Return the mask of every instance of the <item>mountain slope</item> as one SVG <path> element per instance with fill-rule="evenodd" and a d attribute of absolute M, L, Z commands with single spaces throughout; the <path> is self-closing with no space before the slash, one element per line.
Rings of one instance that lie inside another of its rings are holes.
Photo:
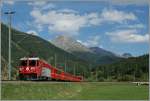
<path fill-rule="evenodd" d="M 76 66 L 77 72 L 79 74 L 80 74 L 84 71 L 88 70 L 88 63 L 85 61 L 80 59 L 72 54 L 69 53 L 55 46 L 49 42 L 37 36 L 27 34 L 23 32 L 18 31 L 14 29 L 12 31 L 12 52 L 12 75 L 14 79 L 16 78 L 17 74 L 17 67 L 19 63 L 19 60 L 21 57 L 28 56 L 32 54 L 34 54 L 50 63 L 54 66 L 55 62 L 55 55 L 57 58 L 57 66 L 64 66 L 65 61 L 67 65 L 67 72 L 69 72 L 73 73 L 73 70 L 74 64 L 78 64 L 77 68 Z M 8 28 L 6 25 L 2 24 L 1 23 L 2 37 L 2 58 L 3 56 L 2 63 L 2 79 L 7 79 L 7 75 L 8 55 Z"/>
<path fill-rule="evenodd" d="M 79 52 L 91 52 L 92 54 L 92 51 L 83 45 L 72 38 L 67 36 L 59 35 L 61 36 L 57 36 L 55 40 L 52 41 L 53 44 L 61 48 L 62 49 L 63 49 L 71 53 L 74 52 L 78 51 Z"/>
<path fill-rule="evenodd" d="M 81 58 L 82 59 L 87 60 L 85 61 L 91 62 L 95 65 L 102 64 L 112 63 L 121 59 L 120 57 L 114 56 L 116 55 L 112 53 L 103 49 L 97 48 L 99 47 L 88 48 L 85 46 L 81 44 L 81 43 L 70 37 L 64 36 L 59 36 L 51 42 L 53 43 L 53 44 L 62 49 L 75 55 Z"/>
<path fill-rule="evenodd" d="M 118 57 L 113 53 L 111 52 L 98 47 L 90 47 L 91 52 L 92 51 L 101 57 L 104 56 Z"/>

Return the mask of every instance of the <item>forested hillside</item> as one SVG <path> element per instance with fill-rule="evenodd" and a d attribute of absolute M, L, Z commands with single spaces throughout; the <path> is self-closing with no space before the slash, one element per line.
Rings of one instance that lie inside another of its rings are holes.
<path fill-rule="evenodd" d="M 76 75 L 79 75 L 83 73 L 83 71 L 88 71 L 88 66 L 89 66 L 87 62 L 61 49 L 54 46 L 54 45 L 47 41 L 37 36 L 27 34 L 23 32 L 18 31 L 14 29 L 12 29 L 12 41 L 11 45 L 12 59 L 12 75 L 13 79 L 16 79 L 17 73 L 17 67 L 19 63 L 19 59 L 22 57 L 28 56 L 33 54 L 43 59 L 54 66 L 55 64 L 55 60 L 57 63 L 57 67 L 64 67 L 64 66 L 66 62 L 66 71 L 72 73 L 73 73 L 74 67 L 76 71 Z M 8 77 L 7 70 L 8 72 L 8 28 L 6 25 L 2 24 L 1 23 L 2 35 L 2 60 L 1 58 L 2 64 L 2 79 L 7 79 Z"/>
<path fill-rule="evenodd" d="M 114 64 L 105 65 L 101 65 L 98 67 L 92 70 L 93 76 L 91 76 L 92 81 L 94 79 L 98 81 L 148 81 L 149 79 L 148 80 L 149 74 L 148 76 L 149 72 L 149 55 L 147 54 L 142 56 L 136 57 L 134 57 L 128 58 L 119 62 L 113 63 Z"/>

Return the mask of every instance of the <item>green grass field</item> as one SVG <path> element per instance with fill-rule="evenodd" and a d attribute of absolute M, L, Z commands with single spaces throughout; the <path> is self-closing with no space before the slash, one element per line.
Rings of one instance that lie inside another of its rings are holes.
<path fill-rule="evenodd" d="M 140 100 L 144 100 L 148 99 L 148 95 L 149 91 L 148 90 L 148 86 L 144 85 L 136 86 L 135 84 L 127 83 L 115 83 L 97 82 L 89 83 L 91 82 L 73 83 L 67 83 L 61 82 L 57 83 L 57 82 L 50 83 L 44 82 L 46 83 L 38 82 L 34 83 L 30 82 L 32 83 L 2 83 L 2 100 L 12 100 L 10 99 L 17 100 L 25 99 L 32 100 L 39 100 L 62 99 L 77 99 L 88 100 L 86 99 L 92 100 L 90 99 L 97 100 Z"/>

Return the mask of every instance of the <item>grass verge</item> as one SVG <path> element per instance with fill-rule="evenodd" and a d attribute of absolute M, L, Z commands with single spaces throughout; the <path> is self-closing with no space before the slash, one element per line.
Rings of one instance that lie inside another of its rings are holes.
<path fill-rule="evenodd" d="M 109 82 L 111 83 L 103 82 L 94 82 L 70 83 L 72 82 L 68 83 L 61 82 L 57 83 L 57 82 L 52 83 L 52 82 L 48 83 L 42 82 L 44 83 L 35 83 L 29 82 L 31 83 L 2 83 L 1 96 L 3 101 L 4 100 L 47 100 L 54 99 L 58 100 L 61 99 L 65 100 L 69 99 L 86 100 L 144 100 L 148 99 L 148 95 L 149 91 L 148 90 L 148 86 L 145 85 L 137 86 L 135 84 L 127 83 L 119 83 Z"/>

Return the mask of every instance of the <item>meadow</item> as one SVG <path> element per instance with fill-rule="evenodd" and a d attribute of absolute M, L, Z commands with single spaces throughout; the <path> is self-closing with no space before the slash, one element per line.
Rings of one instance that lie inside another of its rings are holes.
<path fill-rule="evenodd" d="M 65 100 L 73 100 L 71 99 L 80 100 L 148 100 L 148 93 L 149 95 L 148 86 L 146 85 L 135 86 L 137 85 L 127 82 L 14 82 L 10 83 L 5 82 L 4 84 L 2 81 L 1 96 L 2 100 L 55 100 L 53 99 L 58 100 L 62 99 Z"/>

